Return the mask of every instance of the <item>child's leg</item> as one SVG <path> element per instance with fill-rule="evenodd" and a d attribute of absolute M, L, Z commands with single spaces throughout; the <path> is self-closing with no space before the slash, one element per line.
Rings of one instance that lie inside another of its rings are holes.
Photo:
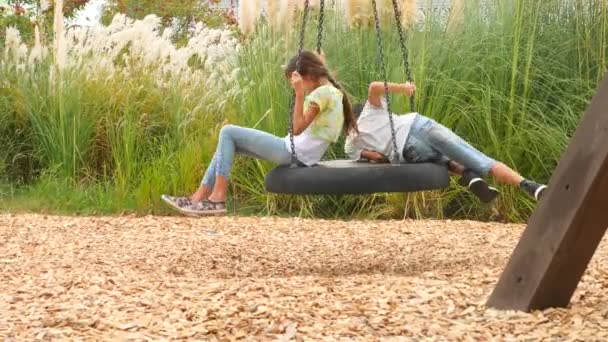
<path fill-rule="evenodd" d="M 507 184 L 514 185 L 518 185 L 525 179 L 520 174 L 501 162 L 495 162 L 492 166 L 490 171 L 490 175 L 500 181 Z"/>
<path fill-rule="evenodd" d="M 472 146 L 446 127 L 430 119 L 422 130 L 424 132 L 426 140 L 434 149 L 451 159 L 465 166 L 465 168 L 483 176 L 490 175 L 497 180 L 507 184 L 520 186 L 538 200 L 540 194 L 537 190 L 543 186 L 526 180 L 517 172 L 504 164 L 489 157 Z M 525 184 L 532 184 L 533 186 L 526 187 Z M 528 188 L 533 187 L 532 193 Z"/>
<path fill-rule="evenodd" d="M 479 151 L 449 129 L 431 119 L 427 119 L 423 125 L 416 133 L 420 136 L 419 139 L 425 141 L 436 151 L 463 166 L 465 170 L 471 170 L 482 176 L 486 176 L 491 174 L 500 181 L 511 183 L 514 178 L 521 177 L 517 173 Z"/>
<path fill-rule="evenodd" d="M 465 167 L 462 165 L 452 160 L 449 160 L 447 164 L 448 164 L 448 169 L 451 173 L 462 176 L 465 170 Z"/>
<path fill-rule="evenodd" d="M 255 157 L 259 159 L 267 160 L 279 164 L 288 164 L 291 159 L 291 155 L 285 145 L 284 139 L 265 132 L 253 129 L 230 125 L 223 127 L 220 133 L 218 144 L 214 159 L 215 158 L 214 169 L 210 171 L 215 173 L 215 180 L 212 193 L 209 196 L 209 200 L 213 202 L 225 202 L 227 195 L 229 178 L 235 153 L 244 153 Z M 201 188 L 201 192 L 206 191 Z"/>
<path fill-rule="evenodd" d="M 162 195 L 162 200 L 177 209 L 182 211 L 187 210 L 195 205 L 197 205 L 201 202 L 207 200 L 212 191 L 215 181 L 216 157 L 214 155 L 206 171 L 203 179 L 197 191 L 189 197 L 178 197 L 166 195 Z"/>
<path fill-rule="evenodd" d="M 449 172 L 454 174 L 461 175 L 459 182 L 462 186 L 466 187 L 484 203 L 488 203 L 498 196 L 498 190 L 490 186 L 479 174 L 468 169 L 463 165 L 448 156 L 432 146 L 429 142 L 427 130 L 429 125 L 433 123 L 430 119 L 421 115 L 417 117 L 412 126 L 404 150 L 404 158 L 409 162 L 434 162 L 447 165 Z"/>
<path fill-rule="evenodd" d="M 217 158 L 215 153 L 209 164 L 199 187 L 195 193 L 191 195 L 190 200 L 195 203 L 204 201 L 208 199 L 212 192 L 216 181 L 216 175 Z"/>

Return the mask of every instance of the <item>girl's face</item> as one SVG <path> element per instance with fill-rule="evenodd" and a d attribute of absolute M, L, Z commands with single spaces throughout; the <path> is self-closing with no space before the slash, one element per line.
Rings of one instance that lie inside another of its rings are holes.
<path fill-rule="evenodd" d="M 309 76 L 302 76 L 303 83 L 303 87 L 306 93 L 309 93 L 313 91 L 317 86 L 318 81 L 317 83 L 314 79 L 313 81 Z"/>
<path fill-rule="evenodd" d="M 318 81 L 311 77 L 307 75 L 308 76 L 300 76 L 301 80 L 297 86 L 300 90 L 301 88 L 305 93 L 309 93 L 311 92 L 318 87 Z M 293 84 L 292 76 L 286 76 L 286 80 L 291 83 Z"/>

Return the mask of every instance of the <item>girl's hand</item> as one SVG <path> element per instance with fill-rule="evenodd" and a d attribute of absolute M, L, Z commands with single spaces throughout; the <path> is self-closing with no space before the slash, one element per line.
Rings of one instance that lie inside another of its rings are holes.
<path fill-rule="evenodd" d="M 405 88 L 404 93 L 409 97 L 411 97 L 414 93 L 416 90 L 416 86 L 414 83 L 410 82 L 406 82 L 404 85 Z"/>
<path fill-rule="evenodd" d="M 304 93 L 303 80 L 300 74 L 296 71 L 295 70 L 292 74 L 291 79 L 291 85 L 294 90 L 297 94 L 302 94 Z"/>

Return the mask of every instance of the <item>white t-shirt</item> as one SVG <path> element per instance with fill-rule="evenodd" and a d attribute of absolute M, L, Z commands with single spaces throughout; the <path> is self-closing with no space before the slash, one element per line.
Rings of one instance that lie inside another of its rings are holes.
<path fill-rule="evenodd" d="M 360 159 L 362 150 L 376 151 L 390 158 L 393 153 L 393 147 L 391 133 L 390 124 L 386 108 L 386 102 L 383 98 L 381 107 L 374 106 L 368 102 L 365 105 L 357 122 L 359 133 L 354 132 L 347 137 L 345 144 L 345 151 L 349 158 L 355 160 Z M 419 113 L 408 113 L 410 114 L 399 115 L 391 114 L 394 122 L 397 146 L 401 163 L 404 162 L 403 155 L 403 150 L 413 122 Z"/>
<path fill-rule="evenodd" d="M 318 163 L 322 158 L 331 143 L 329 141 L 313 136 L 310 131 L 310 126 L 303 132 L 297 136 L 294 135 L 294 142 L 297 159 L 304 164 L 308 166 L 312 166 Z M 291 144 L 289 136 L 285 136 L 285 142 L 288 150 L 291 154 Z"/>
<path fill-rule="evenodd" d="M 294 136 L 294 142 L 296 153 L 298 160 L 308 166 L 316 165 L 322 158 L 331 143 L 336 142 L 342 133 L 344 123 L 343 106 L 342 104 L 343 94 L 340 90 L 329 84 L 317 88 L 306 97 L 304 105 L 304 111 L 306 111 L 310 103 L 315 103 L 319 108 L 319 112 L 312 122 L 300 135 Z M 290 154 L 292 150 L 289 136 L 285 136 L 285 144 Z"/>

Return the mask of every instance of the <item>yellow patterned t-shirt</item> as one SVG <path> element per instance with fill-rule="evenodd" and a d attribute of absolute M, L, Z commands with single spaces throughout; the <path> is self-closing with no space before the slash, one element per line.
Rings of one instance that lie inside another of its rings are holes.
<path fill-rule="evenodd" d="M 339 138 L 342 132 L 344 123 L 343 106 L 342 102 L 343 98 L 343 93 L 332 85 L 325 85 L 317 88 L 305 97 L 304 111 L 307 111 L 311 103 L 315 103 L 319 108 L 319 112 L 315 118 L 307 128 L 299 135 L 294 137 L 295 150 L 299 161 L 310 166 L 319 162 L 325 153 L 331 143 L 336 142 Z M 291 152 L 289 135 L 285 139 L 287 148 Z"/>
<path fill-rule="evenodd" d="M 331 85 L 326 85 L 317 88 L 306 97 L 304 107 L 306 112 L 310 103 L 316 103 L 320 109 L 317 116 L 310 125 L 311 133 L 314 136 L 332 142 L 336 142 L 341 134 L 344 123 L 343 106 L 342 102 L 343 98 L 343 93 L 338 89 Z"/>

